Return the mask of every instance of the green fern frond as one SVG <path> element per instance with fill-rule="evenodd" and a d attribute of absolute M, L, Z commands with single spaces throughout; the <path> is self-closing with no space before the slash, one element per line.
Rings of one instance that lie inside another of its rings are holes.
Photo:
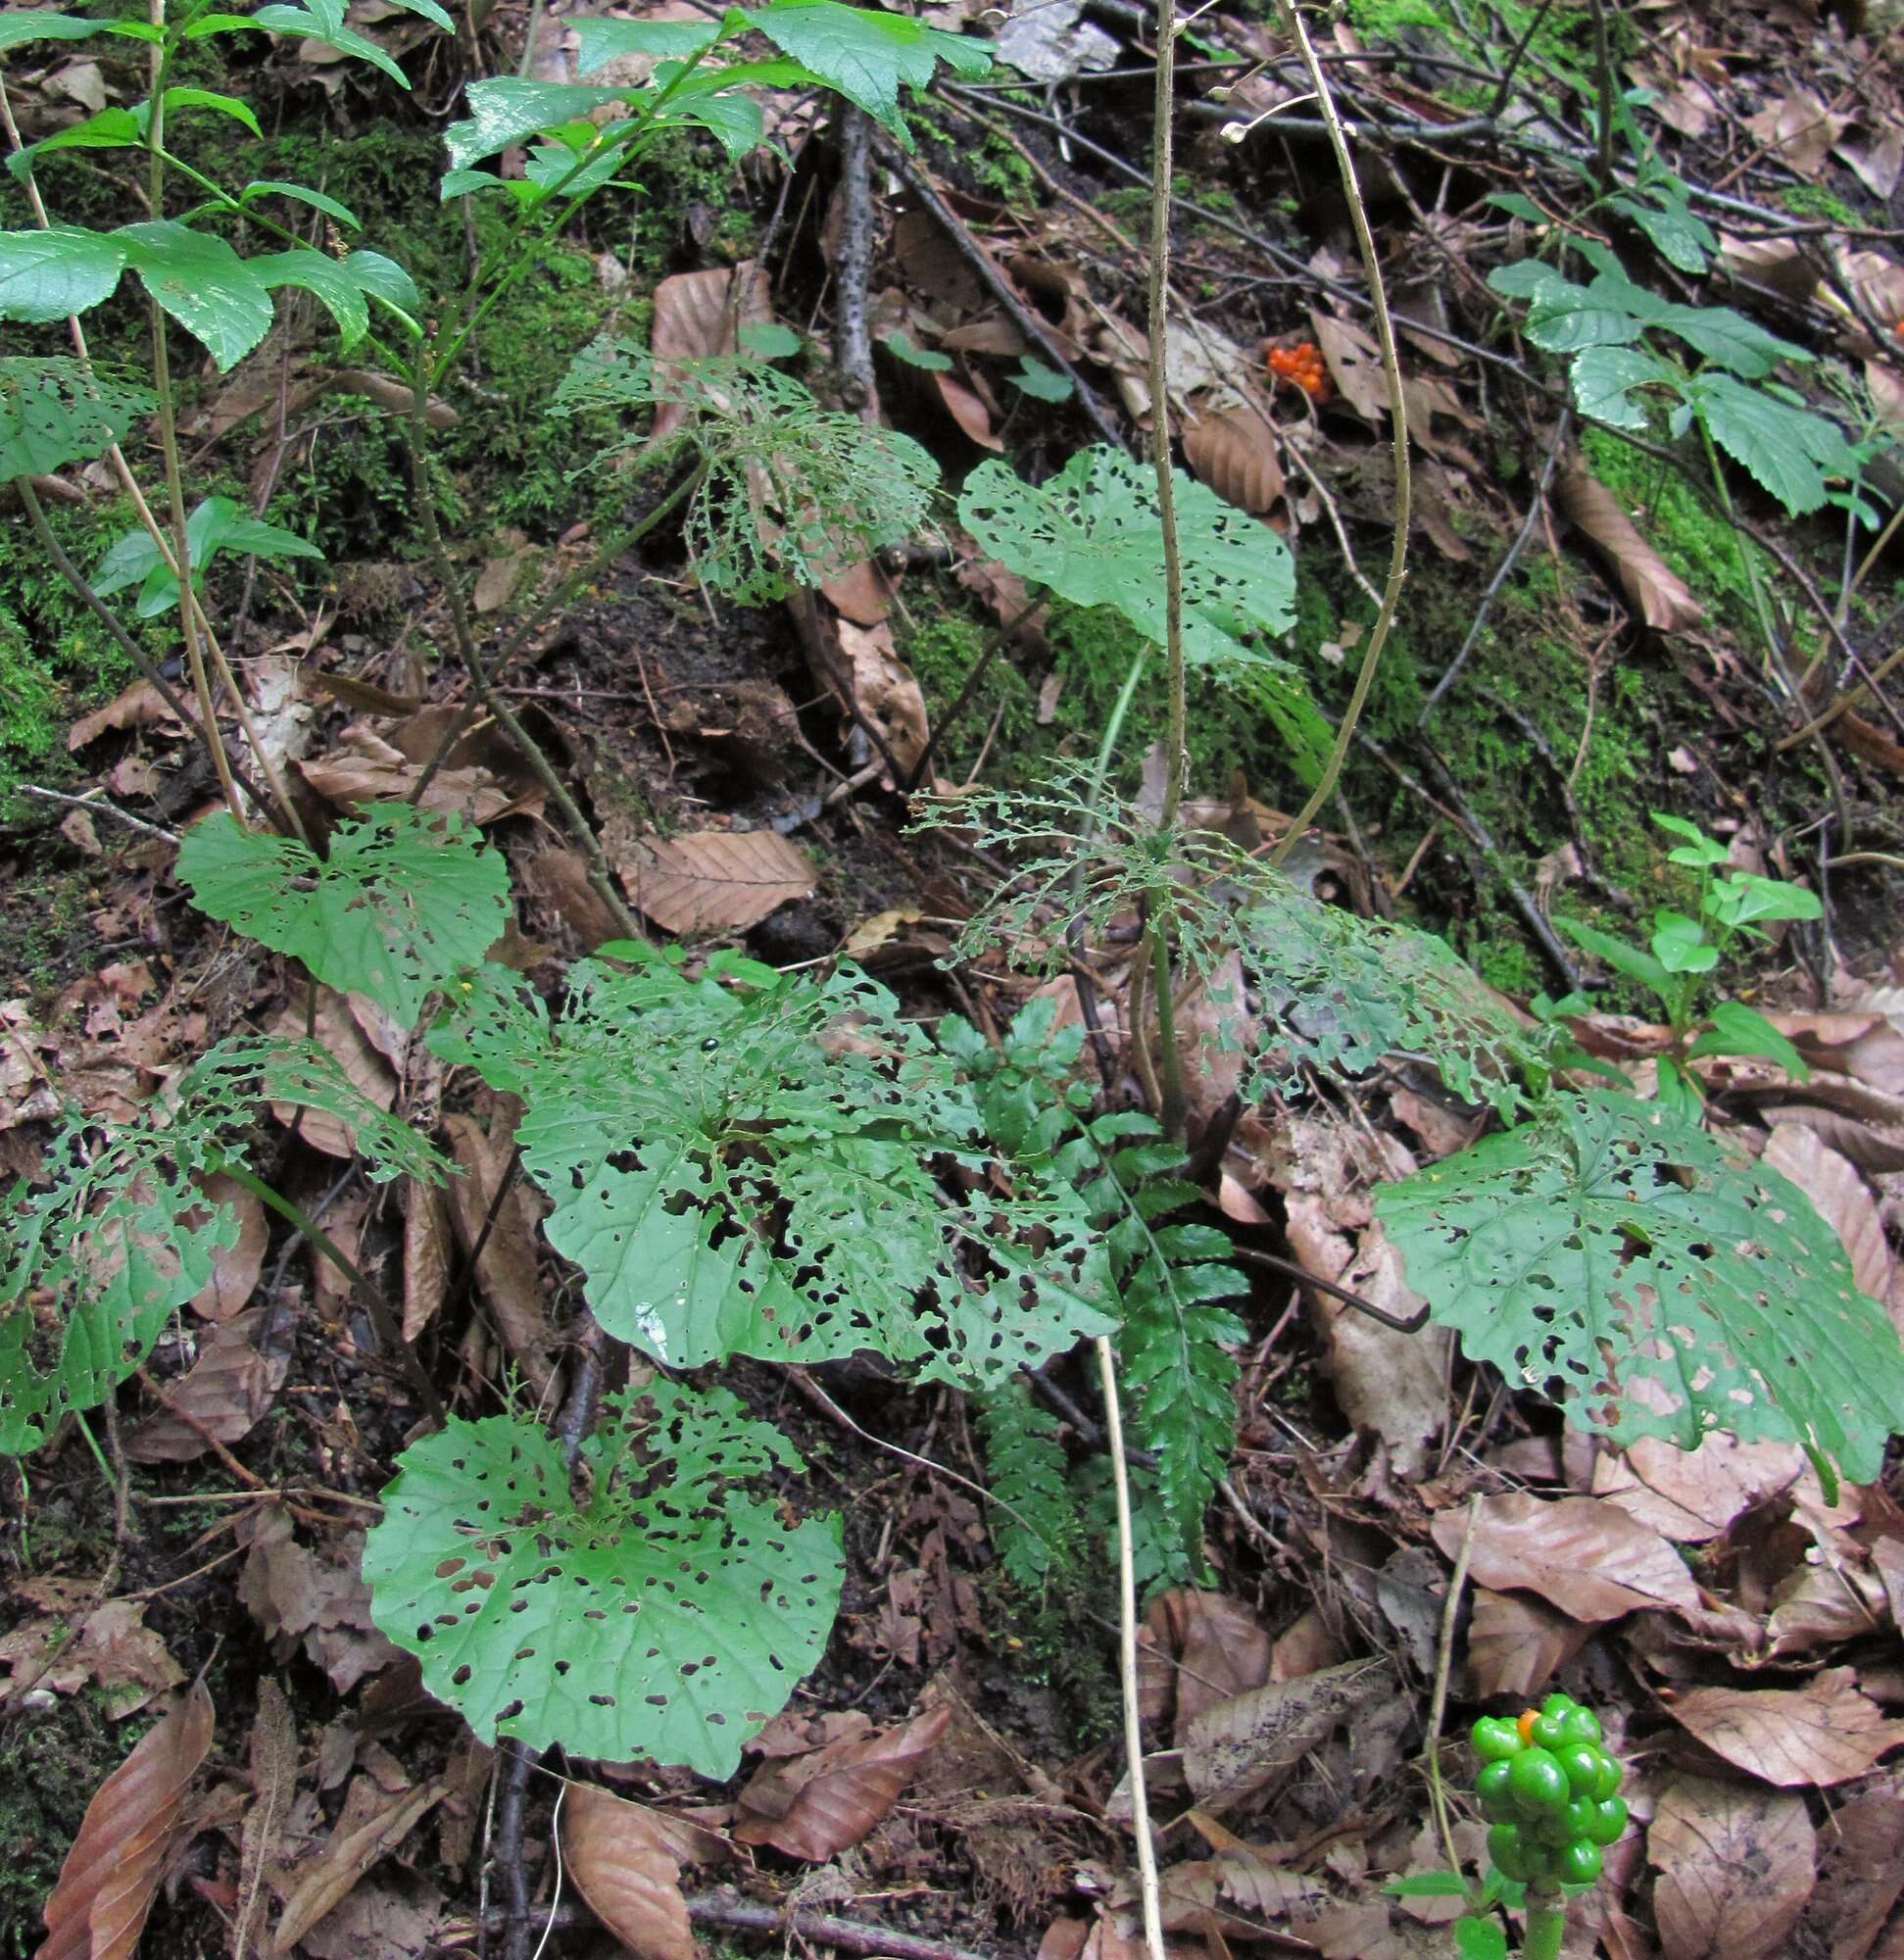
<path fill-rule="evenodd" d="M 1002 1568 L 1015 1585 L 1033 1593 L 1069 1561 L 1079 1533 L 1079 1519 L 1067 1480 L 1067 1460 L 1054 1419 L 1039 1407 L 1026 1381 L 1018 1376 L 980 1400 L 979 1419 L 989 1489 L 1006 1509 L 993 1513 L 993 1543 Z"/>

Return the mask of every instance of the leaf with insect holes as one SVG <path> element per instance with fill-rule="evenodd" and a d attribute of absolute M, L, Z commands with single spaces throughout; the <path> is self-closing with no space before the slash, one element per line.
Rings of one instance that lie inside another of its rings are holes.
<path fill-rule="evenodd" d="M 420 1662 L 424 1687 L 489 1742 L 508 1735 L 536 1751 L 560 1742 L 573 1753 L 614 1763 L 645 1757 L 722 1780 L 737 1768 L 743 1743 L 781 1708 L 821 1656 L 837 1609 L 843 1574 L 838 1518 L 811 1517 L 787 1525 L 782 1504 L 742 1494 L 764 1478 L 805 1468 L 778 1430 L 750 1418 L 730 1392 L 659 1381 L 610 1399 L 579 1452 L 580 1485 L 570 1479 L 560 1444 L 530 1423 L 506 1416 L 451 1423 L 404 1451 L 363 1553 L 375 1624 Z"/>
<path fill-rule="evenodd" d="M 226 1163 L 245 1160 L 241 1133 L 264 1102 L 287 1102 L 327 1111 L 351 1122 L 361 1152 L 374 1176 L 407 1174 L 433 1181 L 443 1175 L 443 1160 L 409 1128 L 366 1100 L 325 1053 L 309 1045 L 234 1040 L 214 1048 L 183 1076 L 170 1108 L 155 1104 L 130 1123 L 105 1125 L 74 1115 L 55 1133 L 34 1185 L 18 1179 L 0 1208 L 0 1454 L 36 1448 L 66 1412 L 95 1407 L 136 1369 L 171 1314 L 212 1279 L 214 1251 L 234 1243 L 237 1229 L 229 1208 L 207 1200 L 201 1182 Z"/>
<path fill-rule="evenodd" d="M 227 811 L 214 811 L 185 834 L 176 868 L 199 909 L 279 953 L 300 958 L 317 978 L 342 991 L 364 994 L 411 1027 L 430 995 L 465 967 L 478 965 L 510 919 L 507 861 L 455 812 L 431 812 L 403 803 L 366 806 L 335 828 L 325 859 L 296 840 L 241 829 Z"/>
<path fill-rule="evenodd" d="M 663 954 L 619 942 L 610 951 L 626 969 L 599 957 L 572 968 L 563 1012 L 555 1021 L 508 976 L 494 974 L 430 1045 L 527 1104 L 517 1135 L 524 1169 L 554 1201 L 546 1229 L 552 1245 L 582 1267 L 585 1294 L 602 1327 L 670 1367 L 694 1367 L 741 1353 L 786 1361 L 840 1357 L 863 1347 L 965 1385 L 989 1386 L 1114 1324 L 1103 1259 L 1072 1196 L 998 1197 L 980 1181 L 954 1200 L 941 1187 L 942 1169 L 985 1160 L 968 1093 L 885 990 L 850 967 L 819 981 L 717 953 L 694 981 Z"/>
<path fill-rule="evenodd" d="M 1375 1210 L 1435 1320 L 1456 1329 L 1471 1359 L 1493 1362 L 1510 1380 L 1562 1396 L 1571 1422 L 1627 1443 L 1639 1436 L 1662 1436 L 1690 1450 L 1715 1429 L 1747 1441 L 1798 1441 L 1819 1463 L 1830 1457 L 1856 1483 L 1875 1477 L 1904 1399 L 1904 1350 L 1883 1312 L 1857 1290 L 1837 1240 L 1795 1187 L 1767 1167 L 1734 1163 L 1704 1132 L 1658 1107 L 1610 1091 L 1556 1095 L 1535 1119 L 1375 1192 Z"/>
<path fill-rule="evenodd" d="M 0 358 L 0 479 L 49 473 L 74 462 L 90 460 L 123 437 L 140 417 L 152 412 L 156 400 L 145 388 L 119 380 L 107 372 L 62 357 L 30 358 Z"/>
<path fill-rule="evenodd" d="M 839 4 L 839 0 L 772 0 L 772 4 L 746 13 L 747 21 L 834 90 L 861 109 L 910 146 L 911 137 L 897 105 L 901 82 L 920 91 L 929 84 L 939 61 L 966 79 L 984 75 L 992 65 L 986 42 L 932 27 L 909 16 Z"/>

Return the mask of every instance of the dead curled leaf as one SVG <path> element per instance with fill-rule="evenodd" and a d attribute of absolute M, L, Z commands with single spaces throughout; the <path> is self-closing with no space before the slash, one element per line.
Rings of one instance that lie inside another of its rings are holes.
<path fill-rule="evenodd" d="M 741 1793 L 742 1820 L 733 1833 L 738 1842 L 769 1845 L 791 1855 L 820 1864 L 864 1838 L 884 1819 L 918 1769 L 920 1759 L 940 1740 L 952 1719 L 952 1707 L 945 1703 L 896 1728 L 763 1765 Z"/>
<path fill-rule="evenodd" d="M 357 1779 L 334 1830 L 314 1861 L 302 1869 L 284 1904 L 283 1913 L 269 1951 L 277 1957 L 290 1953 L 308 1932 L 347 1897 L 370 1868 L 398 1847 L 417 1822 L 447 1794 L 448 1785 L 439 1779 L 386 1798 L 368 1778 Z"/>
<path fill-rule="evenodd" d="M 1184 1745 L 1192 1724 L 1201 1713 L 1241 1692 L 1262 1686 L 1269 1678 L 1270 1642 L 1254 1614 L 1246 1605 L 1222 1593 L 1177 1587 L 1157 1594 L 1147 1605 L 1141 1634 L 1138 1672 L 1140 1709 L 1145 1721 L 1159 1722 L 1174 1709 L 1173 1739 L 1176 1746 Z"/>
<path fill-rule="evenodd" d="M 1530 1590 L 1577 1620 L 1611 1621 L 1635 1610 L 1697 1607 L 1699 1594 L 1690 1574 L 1667 1541 L 1612 1502 L 1580 1495 L 1550 1501 L 1522 1492 L 1484 1498 L 1473 1538 L 1470 1571 L 1474 1584 L 1497 1591 Z M 1450 1558 L 1457 1556 L 1466 1524 L 1466 1512 L 1443 1512 L 1437 1517 L 1431 1531 L 1437 1544 Z"/>
<path fill-rule="evenodd" d="M 695 1946 L 678 1875 L 685 1864 L 713 1862 L 728 1846 L 717 1835 L 653 1808 L 622 1799 L 593 1785 L 569 1784 L 563 1799 L 561 1835 L 569 1870 L 590 1908 L 636 1960 L 694 1960 Z"/>
<path fill-rule="evenodd" d="M 211 1746 L 216 1717 L 210 1693 L 199 1680 L 96 1790 L 42 1915 L 48 1933 L 35 1960 L 129 1960 L 136 1948 L 193 1779 Z"/>
<path fill-rule="evenodd" d="M 1690 591 L 1644 538 L 1609 489 L 1584 467 L 1570 467 L 1559 472 L 1555 493 L 1562 512 L 1605 557 L 1626 598 L 1647 626 L 1662 632 L 1681 632 L 1698 623 L 1704 612 Z"/>
<path fill-rule="evenodd" d="M 144 1605 L 133 1599 L 115 1599 L 87 1609 L 92 1588 L 55 1579 L 28 1580 L 14 1589 L 13 1597 L 42 1609 L 41 1614 L 21 1620 L 0 1637 L 0 1669 L 10 1673 L 0 1690 L 0 1709 L 16 1706 L 33 1690 L 69 1695 L 92 1684 L 100 1690 L 106 1712 L 113 1720 L 128 1716 L 178 1685 L 185 1678 L 158 1633 L 144 1625 Z"/>
<path fill-rule="evenodd" d="M 1590 1630 L 1538 1599 L 1476 1588 L 1466 1646 L 1474 1698 L 1485 1700 L 1511 1693 L 1525 1700 L 1536 1700 L 1551 1679 L 1584 1645 Z"/>
<path fill-rule="evenodd" d="M 1816 1839 L 1803 1798 L 1695 1776 L 1678 1778 L 1662 1795 L 1647 1834 L 1647 1859 L 1659 1871 L 1653 1902 L 1665 1960 L 1761 1960 L 1778 1952 L 1814 1889 Z"/>
<path fill-rule="evenodd" d="M 1889 1721 L 1858 1687 L 1854 1669 L 1842 1667 L 1823 1671 L 1797 1690 L 1738 1690 L 1722 1687 L 1699 1688 L 1681 1694 L 1667 1705 L 1674 1718 L 1725 1760 L 1755 1777 L 1781 1787 L 1829 1787 L 1868 1773 L 1885 1752 L 1904 1742 L 1904 1721 Z"/>
<path fill-rule="evenodd" d="M 260 1307 L 211 1329 L 202 1341 L 196 1361 L 182 1377 L 161 1386 L 161 1408 L 127 1432 L 123 1451 L 132 1462 L 189 1462 L 211 1449 L 214 1441 L 226 1445 L 243 1439 L 265 1415 L 289 1370 L 288 1341 L 272 1352 L 261 1351 L 256 1342 L 267 1330 L 268 1310 Z"/>

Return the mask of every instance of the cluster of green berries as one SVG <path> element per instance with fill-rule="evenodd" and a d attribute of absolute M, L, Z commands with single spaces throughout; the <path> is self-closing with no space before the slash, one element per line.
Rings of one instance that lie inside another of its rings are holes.
<path fill-rule="evenodd" d="M 1623 1837 L 1629 1809 L 1617 1792 L 1625 1775 L 1621 1764 L 1601 1746 L 1602 1727 L 1593 1713 L 1564 1693 L 1555 1693 L 1515 1719 L 1485 1717 L 1473 1724 L 1470 1741 L 1481 1763 L 1475 1790 L 1490 1826 L 1487 1848 L 1503 1877 L 1524 1882 L 1583 1886 L 1596 1882 L 1602 1867 L 1602 1848 Z"/>

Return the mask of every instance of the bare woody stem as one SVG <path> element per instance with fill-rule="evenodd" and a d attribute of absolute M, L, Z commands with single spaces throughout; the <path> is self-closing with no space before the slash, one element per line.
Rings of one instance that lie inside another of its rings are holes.
<path fill-rule="evenodd" d="M 1278 16 L 1299 51 L 1334 151 L 1368 284 L 1389 397 L 1392 440 L 1394 490 L 1392 545 L 1384 595 L 1351 694 L 1319 780 L 1269 860 L 1278 868 L 1335 790 L 1377 672 L 1381 654 L 1393 625 L 1405 580 L 1411 499 L 1411 470 L 1405 401 L 1394 332 L 1379 258 L 1348 142 L 1324 72 L 1294 0 L 1277 0 Z"/>

